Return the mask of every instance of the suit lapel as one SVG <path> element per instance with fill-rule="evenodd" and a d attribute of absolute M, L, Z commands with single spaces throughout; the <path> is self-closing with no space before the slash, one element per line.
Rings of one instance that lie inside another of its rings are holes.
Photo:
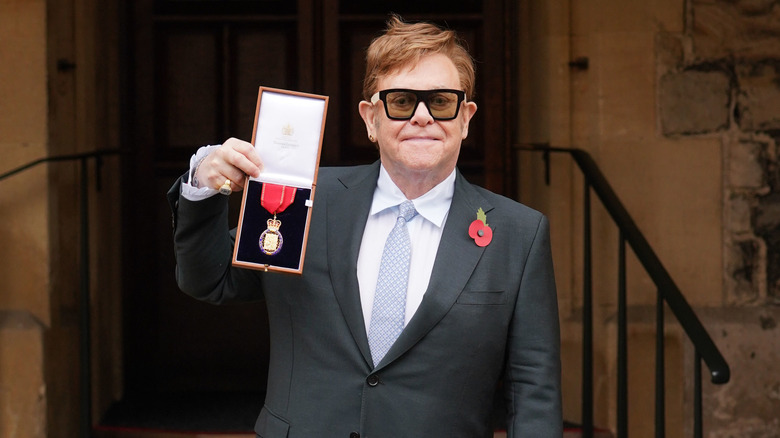
<path fill-rule="evenodd" d="M 493 208 L 458 171 L 455 186 L 455 191 L 437 253 L 428 288 L 418 309 L 394 345 L 390 349 L 377 368 L 381 368 L 400 356 L 415 344 L 433 328 L 448 312 L 464 288 L 485 249 L 478 246 L 468 235 L 469 224 L 476 219 L 477 208 L 481 208 L 487 213 Z"/>
<path fill-rule="evenodd" d="M 345 188 L 330 192 L 327 201 L 327 234 L 328 262 L 334 292 L 350 331 L 367 363 L 371 366 L 372 362 L 360 299 L 360 294 L 356 271 L 358 256 L 365 224 L 371 205 L 379 171 L 379 161 L 372 166 L 361 167 L 359 171 L 348 173 L 338 179 Z"/>

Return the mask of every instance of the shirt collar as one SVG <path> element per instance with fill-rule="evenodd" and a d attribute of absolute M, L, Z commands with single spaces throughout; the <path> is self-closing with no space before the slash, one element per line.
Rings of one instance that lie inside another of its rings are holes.
<path fill-rule="evenodd" d="M 454 168 L 450 175 L 432 189 L 421 196 L 412 200 L 418 214 L 438 227 L 442 227 L 453 197 L 456 173 Z M 396 207 L 407 199 L 392 180 L 383 165 L 380 165 L 380 171 L 369 215 L 374 215 L 392 207 Z"/>

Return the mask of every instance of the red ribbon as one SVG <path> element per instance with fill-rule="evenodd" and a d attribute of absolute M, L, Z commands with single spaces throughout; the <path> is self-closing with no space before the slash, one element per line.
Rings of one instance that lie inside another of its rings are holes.
<path fill-rule="evenodd" d="M 295 195 L 296 189 L 293 187 L 268 183 L 264 183 L 261 192 L 261 205 L 269 212 L 275 215 L 283 211 L 293 203 Z"/>

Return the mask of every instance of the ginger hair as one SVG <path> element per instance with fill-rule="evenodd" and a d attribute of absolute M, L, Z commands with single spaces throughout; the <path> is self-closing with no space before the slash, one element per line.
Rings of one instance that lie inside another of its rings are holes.
<path fill-rule="evenodd" d="M 454 64 L 459 74 L 461 89 L 465 92 L 467 100 L 471 100 L 474 92 L 475 74 L 475 68 L 473 59 L 465 47 L 465 43 L 459 38 L 454 30 L 444 29 L 436 25 L 424 22 L 414 23 L 406 23 L 398 15 L 392 15 L 387 23 L 387 27 L 384 33 L 373 40 L 367 50 L 366 57 L 366 71 L 363 83 L 363 97 L 367 102 L 375 92 L 379 79 L 400 69 L 416 64 L 421 57 L 430 54 L 440 53 L 448 57 Z"/>

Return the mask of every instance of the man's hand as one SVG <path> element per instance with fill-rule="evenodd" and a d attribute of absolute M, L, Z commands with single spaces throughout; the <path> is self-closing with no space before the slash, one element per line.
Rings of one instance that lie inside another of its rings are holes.
<path fill-rule="evenodd" d="M 232 191 L 242 190 L 246 176 L 258 177 L 263 167 L 262 161 L 258 155 L 252 144 L 236 138 L 229 138 L 218 148 L 212 152 L 197 166 L 194 178 L 201 187 L 207 186 L 218 190 L 229 180 Z"/>

